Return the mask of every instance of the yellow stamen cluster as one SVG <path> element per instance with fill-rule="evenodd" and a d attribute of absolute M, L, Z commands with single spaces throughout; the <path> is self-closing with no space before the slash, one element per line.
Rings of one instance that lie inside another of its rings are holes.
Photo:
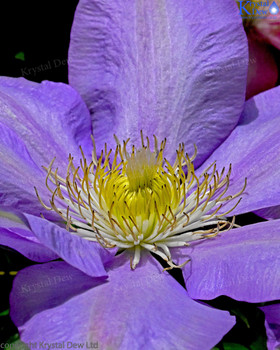
<path fill-rule="evenodd" d="M 226 175 L 224 168 L 219 174 L 214 163 L 199 176 L 195 174 L 193 163 L 197 151 L 195 146 L 195 153 L 191 158 L 185 153 L 184 144 L 180 144 L 177 153 L 176 159 L 173 165 L 164 158 L 165 140 L 158 146 L 158 139 L 154 136 L 154 150 L 150 150 L 150 143 L 149 139 L 145 142 L 141 132 L 142 146 L 137 150 L 133 145 L 131 152 L 127 150 L 129 139 L 121 144 L 116 137 L 117 144 L 115 152 L 107 149 L 107 144 L 98 158 L 93 138 L 93 147 L 92 158 L 89 164 L 81 149 L 80 166 L 75 167 L 73 158 L 70 154 L 66 177 L 58 176 L 58 169 L 53 170 L 54 159 L 47 169 L 46 185 L 51 194 L 50 207 L 44 204 L 36 191 L 38 197 L 41 203 L 46 209 L 56 211 L 66 223 L 67 229 L 72 231 L 86 239 L 97 241 L 106 248 L 117 247 L 121 249 L 130 249 L 133 253 L 130 266 L 134 269 L 140 260 L 141 250 L 146 249 L 158 255 L 168 262 L 170 268 L 178 266 L 173 264 L 169 248 L 175 247 L 186 246 L 192 241 L 216 236 L 219 232 L 231 229 L 234 224 L 233 220 L 230 224 L 224 217 L 235 208 L 241 199 L 235 204 L 231 210 L 221 214 L 220 211 L 224 204 L 241 195 L 246 186 L 246 179 L 243 189 L 234 196 L 225 196 L 229 186 L 231 165 Z"/>

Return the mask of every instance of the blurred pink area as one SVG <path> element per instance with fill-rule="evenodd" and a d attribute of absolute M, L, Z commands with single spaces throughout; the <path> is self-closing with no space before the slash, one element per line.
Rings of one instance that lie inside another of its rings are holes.
<path fill-rule="evenodd" d="M 246 28 L 249 48 L 249 62 L 247 84 L 246 99 L 247 99 L 261 92 L 274 87 L 279 84 L 280 48 L 280 12 L 276 15 L 269 15 L 265 18 L 257 18 L 252 20 L 249 27 Z M 275 1 L 280 8 L 280 0 Z"/>

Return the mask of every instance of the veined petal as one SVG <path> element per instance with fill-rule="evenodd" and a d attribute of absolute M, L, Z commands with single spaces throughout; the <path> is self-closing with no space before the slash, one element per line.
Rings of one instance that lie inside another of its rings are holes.
<path fill-rule="evenodd" d="M 278 303 L 279 304 L 274 304 L 266 306 L 260 307 L 260 309 L 264 312 L 265 316 L 265 324 L 268 341 L 267 339 L 267 346 L 268 350 L 275 350 L 279 349 L 280 345 L 280 304 Z"/>
<path fill-rule="evenodd" d="M 17 136 L 15 132 L 5 125 L 0 122 L 0 131 L 1 135 L 0 142 L 0 159 L 1 163 L 0 172 L 0 205 L 28 212 L 32 212 L 40 214 L 41 212 L 46 213 L 39 202 L 35 195 L 34 186 L 38 187 L 43 192 L 41 193 L 47 192 L 44 185 L 44 177 L 43 172 L 34 162 L 31 158 L 26 146 L 21 139 Z"/>
<path fill-rule="evenodd" d="M 187 150 L 191 153 L 195 142 L 200 152 L 196 160 L 198 166 L 228 135 L 239 119 L 243 106 L 245 95 L 247 64 L 247 42 L 236 4 L 232 0 L 222 1 L 214 0 L 209 3 L 205 1 L 169 0 L 122 0 L 115 1 L 93 0 L 81 0 L 77 8 L 72 29 L 69 56 L 69 80 L 71 85 L 79 91 L 89 107 L 92 117 L 94 137 L 99 145 L 107 142 L 111 148 L 114 144 L 113 133 L 117 134 L 121 141 L 129 136 L 136 147 L 140 128 L 151 138 L 154 133 L 161 138 L 168 137 L 169 158 L 179 142 L 185 142 Z"/>
<path fill-rule="evenodd" d="M 280 217 L 280 205 L 276 206 L 275 206 L 262 209 L 255 211 L 255 215 L 256 214 L 263 218 L 270 220 L 275 219 L 279 219 Z"/>
<path fill-rule="evenodd" d="M 43 246 L 36 237 L 30 229 L 24 217 L 20 213 L 16 213 L 0 210 L 0 244 L 11 248 L 16 250 L 22 254 L 29 259 L 38 262 L 44 262 L 56 259 L 59 257 L 51 250 Z"/>
<path fill-rule="evenodd" d="M 42 165 L 48 165 L 55 156 L 61 167 L 66 167 L 69 153 L 78 157 L 79 153 L 78 146 L 82 145 L 87 156 L 91 143 L 90 136 L 91 130 L 90 117 L 84 103 L 76 91 L 67 85 L 59 83 L 44 82 L 40 84 L 28 81 L 22 78 L 9 78 L 1 77 L 0 82 L 0 106 L 1 122 L 0 159 L 1 163 L 0 178 L 0 193 L 1 205 L 16 208 L 26 212 L 39 213 L 40 205 L 35 195 L 34 186 L 36 186 L 44 198 L 44 194 L 40 190 L 43 186 L 45 174 L 41 168 Z"/>
<path fill-rule="evenodd" d="M 0 228 L 0 244 L 11 248 L 17 251 L 29 259 L 36 262 L 46 262 L 52 260 L 58 259 L 60 257 L 56 253 L 45 247 L 41 243 L 36 243 L 22 237 L 22 236 L 7 229 Z"/>
<path fill-rule="evenodd" d="M 247 185 L 246 190 L 242 195 L 243 198 L 232 214 L 235 215 L 269 207 L 276 206 L 280 204 L 280 139 L 280 101 L 279 97 L 280 91 L 280 86 L 258 95 L 246 102 L 245 108 L 239 124 L 227 139 L 211 156 L 201 168 L 202 169 L 215 160 L 217 161 L 217 168 L 221 169 L 230 162 L 232 166 L 231 181 L 228 194 L 232 194 L 237 192 L 244 182 L 244 178 L 247 177 Z M 230 207 L 225 205 L 225 210 Z"/>
<path fill-rule="evenodd" d="M 26 145 L 31 156 L 35 163 L 40 166 L 50 162 L 55 155 L 58 161 L 66 165 L 68 156 L 71 152 L 75 155 L 79 155 L 78 145 L 81 145 L 86 153 L 91 149 L 91 139 L 90 141 L 91 128 L 90 121 L 87 109 L 78 93 L 68 85 L 60 83 L 56 83 L 45 81 L 39 84 L 27 80 L 23 78 L 14 78 L 0 77 L 0 91 L 1 121 L 16 133 L 23 141 Z"/>
<path fill-rule="evenodd" d="M 35 216 L 24 214 L 33 233 L 43 245 L 52 250 L 61 258 L 73 266 L 79 269 L 90 276 L 95 277 L 107 276 L 104 266 L 108 266 L 112 261 L 116 250 L 109 251 L 100 246 L 98 243 L 85 240 L 69 232 L 53 223 Z"/>
<path fill-rule="evenodd" d="M 64 262 L 61 261 L 31 266 L 19 271 L 14 281 L 10 297 L 11 317 L 17 327 L 21 326 L 34 315 L 44 310 L 58 306 L 74 296 L 79 294 L 97 285 L 105 282 L 107 278 L 93 278 L 83 273 L 79 270 Z"/>
<path fill-rule="evenodd" d="M 194 350 L 209 349 L 217 343 L 222 337 L 234 324 L 234 318 L 224 311 L 216 310 L 196 302 L 188 298 L 187 293 L 170 275 L 161 272 L 162 268 L 150 258 L 143 263 L 141 267 L 132 272 L 126 258 L 120 257 L 116 262 L 114 268 L 109 271 L 109 283 L 102 284 L 70 299 L 59 306 L 41 312 L 35 315 L 20 328 L 22 340 L 26 342 L 33 341 L 57 342 L 70 341 L 89 344 L 98 342 L 103 349 L 139 350 L 144 348 L 151 349 L 185 349 Z M 70 319 L 64 315 L 71 315 Z M 55 289 L 51 295 L 55 295 Z"/>
<path fill-rule="evenodd" d="M 274 220 L 251 225 L 229 231 L 211 240 L 206 241 L 188 248 L 178 249 L 181 261 L 192 259 L 183 269 L 184 276 L 188 292 L 191 297 L 195 299 L 212 299 L 223 294 L 237 300 L 249 302 L 263 302 L 280 299 L 280 259 L 279 255 L 280 243 L 280 220 Z"/>

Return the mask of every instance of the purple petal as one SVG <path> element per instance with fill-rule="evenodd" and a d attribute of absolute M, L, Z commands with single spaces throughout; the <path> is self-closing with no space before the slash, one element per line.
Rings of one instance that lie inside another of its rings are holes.
<path fill-rule="evenodd" d="M 198 145 L 199 153 L 196 163 L 201 163 L 229 134 L 236 124 L 242 111 L 245 94 L 247 66 L 247 42 L 236 5 L 232 0 L 222 1 L 214 0 L 209 3 L 204 1 L 166 0 L 160 2 L 153 0 L 127 0 L 117 1 L 81 0 L 77 8 L 72 29 L 69 56 L 69 80 L 71 85 L 79 91 L 89 107 L 92 116 L 94 136 L 101 146 L 105 140 L 111 147 L 115 146 L 113 132 L 117 135 L 121 141 L 130 137 L 133 143 L 139 145 L 140 130 L 150 137 L 154 134 L 161 138 L 168 137 L 167 156 L 172 155 L 180 142 L 185 142 L 188 150 L 192 152 L 194 143 Z"/>
<path fill-rule="evenodd" d="M 237 300 L 251 302 L 263 302 L 280 299 L 280 258 L 279 254 L 280 244 L 280 220 L 269 221 L 247 226 L 222 233 L 214 239 L 209 239 L 193 246 L 188 248 L 180 249 L 180 261 L 186 260 L 191 257 L 191 262 L 186 265 L 183 271 L 186 284 L 189 295 L 195 299 L 212 299 L 223 294 Z"/>
<path fill-rule="evenodd" d="M 231 184 L 228 193 L 231 194 L 237 193 L 243 187 L 245 176 L 248 180 L 248 184 L 245 192 L 242 196 L 242 201 L 232 213 L 233 215 L 252 211 L 280 204 L 280 139 L 280 101 L 279 97 L 280 91 L 280 87 L 277 87 L 256 96 L 247 102 L 239 124 L 224 143 L 218 148 L 201 168 L 205 167 L 216 159 L 219 168 L 232 164 Z M 231 207 L 231 204 L 225 207 L 225 211 Z"/>
<path fill-rule="evenodd" d="M 254 212 L 254 213 L 263 218 L 270 220 L 275 219 L 279 219 L 280 217 L 280 205 L 276 206 L 275 206 L 258 210 Z"/>
<path fill-rule="evenodd" d="M 23 218 L 12 213 L 0 211 L 0 244 L 7 246 L 16 250 L 29 259 L 38 262 L 44 262 L 56 259 L 59 256 L 49 249 L 40 244 L 38 240 L 25 222 L 22 220 Z"/>
<path fill-rule="evenodd" d="M 29 259 L 33 261 L 40 262 L 46 262 L 52 260 L 58 259 L 59 257 L 58 255 L 47 248 L 43 246 L 39 243 L 35 243 L 27 239 L 23 238 L 19 235 L 1 227 L 0 228 L 0 244 L 11 248 L 16 250 Z"/>
<path fill-rule="evenodd" d="M 105 278 L 92 278 L 64 262 L 53 262 L 47 264 L 31 266 L 20 271 L 17 275 L 14 281 L 10 297 L 11 313 L 11 318 L 17 327 L 22 325 L 34 315 L 44 310 L 58 306 L 74 296 L 79 294 L 105 281 Z"/>
<path fill-rule="evenodd" d="M 267 346 L 268 350 L 276 350 L 280 348 L 280 304 L 278 303 L 279 304 L 267 305 L 269 306 L 260 307 L 260 309 L 264 312 L 266 321 L 265 322 L 267 337 L 268 338 L 267 342 Z"/>
<path fill-rule="evenodd" d="M 118 263 L 109 273 L 110 277 L 109 283 L 102 284 L 75 297 L 54 308 L 44 311 L 34 316 L 20 328 L 22 340 L 26 342 L 35 341 L 60 342 L 76 342 L 83 343 L 85 347 L 87 342 L 98 343 L 101 348 L 129 350 L 152 349 L 181 349 L 198 350 L 209 349 L 217 343 L 222 337 L 234 324 L 234 318 L 226 312 L 214 309 L 196 302 L 188 298 L 187 293 L 170 275 L 161 272 L 162 268 L 155 262 L 146 259 L 135 271 L 131 271 L 129 261 L 125 256 L 126 262 L 120 256 Z"/>
<path fill-rule="evenodd" d="M 42 211 L 46 216 L 48 214 L 39 202 L 35 195 L 34 186 L 36 186 L 41 195 L 46 192 L 45 181 L 45 176 L 43 172 L 33 161 L 25 145 L 19 137 L 10 129 L 0 122 L 0 132 L 1 136 L 0 141 L 0 160 L 1 164 L 0 171 L 0 196 L 1 206 L 6 206 L 7 208 L 11 208 L 33 213 L 38 213 L 38 216 Z"/>
<path fill-rule="evenodd" d="M 24 214 L 34 234 L 43 245 L 52 250 L 60 257 L 71 265 L 79 269 L 90 276 L 95 277 L 107 276 L 104 266 L 108 266 L 111 262 L 116 251 L 114 250 L 106 250 L 97 243 L 83 239 L 48 221 L 28 214 Z"/>
<path fill-rule="evenodd" d="M 60 83 L 56 83 L 45 81 L 40 84 L 29 81 L 23 78 L 10 78 L 2 77 L 0 80 L 0 95 L 2 118 L 3 123 L 15 132 L 23 141 L 26 145 L 32 158 L 37 165 L 48 164 L 56 155 L 58 162 L 67 165 L 67 159 L 70 152 L 79 156 L 78 146 L 80 145 L 88 152 L 91 148 L 91 143 L 90 139 L 91 129 L 90 118 L 86 107 L 78 93 L 68 85 Z"/>
<path fill-rule="evenodd" d="M 66 171 L 69 153 L 79 160 L 81 156 L 77 146 L 81 145 L 87 155 L 89 155 L 91 126 L 89 114 L 85 105 L 78 93 L 69 86 L 61 83 L 44 82 L 40 84 L 28 81 L 22 78 L 1 78 L 0 80 L 0 101 L 1 121 L 0 130 L 1 134 L 0 147 L 0 159 L 1 163 L 0 178 L 0 193 L 1 205 L 15 207 L 23 211 L 39 215 L 42 208 L 39 204 L 34 191 L 34 186 L 38 186 L 38 191 L 44 185 L 45 173 L 41 168 L 42 164 L 47 166 L 55 156 L 61 172 Z"/>

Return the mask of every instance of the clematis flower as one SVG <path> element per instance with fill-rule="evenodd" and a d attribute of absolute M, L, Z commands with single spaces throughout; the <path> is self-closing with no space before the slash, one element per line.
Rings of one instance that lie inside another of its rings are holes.
<path fill-rule="evenodd" d="M 224 228 L 231 228 L 225 216 L 266 209 L 280 204 L 279 165 L 279 89 L 275 88 L 255 97 L 244 104 L 246 82 L 247 42 L 237 8 L 233 1 L 190 4 L 184 0 L 111 2 L 82 0 L 78 5 L 72 30 L 69 57 L 70 86 L 48 82 L 37 84 L 22 79 L 0 78 L 1 122 L 0 158 L 1 243 L 14 248 L 34 261 L 47 263 L 25 268 L 16 277 L 11 295 L 11 314 L 24 342 L 62 343 L 98 344 L 106 349 L 210 349 L 232 328 L 235 319 L 226 312 L 214 309 L 194 300 L 207 300 L 223 295 L 249 302 L 263 302 L 279 299 L 279 219 L 220 232 Z M 164 257 L 170 267 L 181 266 L 187 290 L 167 273 L 149 251 Z M 194 152 L 194 143 L 199 151 L 195 159 L 187 155 Z M 149 139 L 141 142 L 140 129 Z M 122 192 L 131 197 L 129 202 L 122 199 Z M 91 134 L 93 134 L 96 146 L 92 145 Z M 232 169 L 230 174 L 225 172 L 224 167 Z M 242 191 L 242 200 L 235 206 Z M 60 257 L 65 261 L 50 261 Z M 159 200 L 154 201 L 150 190 Z M 108 153 L 115 149 L 115 157 Z M 244 188 L 245 177 L 249 184 Z"/>

